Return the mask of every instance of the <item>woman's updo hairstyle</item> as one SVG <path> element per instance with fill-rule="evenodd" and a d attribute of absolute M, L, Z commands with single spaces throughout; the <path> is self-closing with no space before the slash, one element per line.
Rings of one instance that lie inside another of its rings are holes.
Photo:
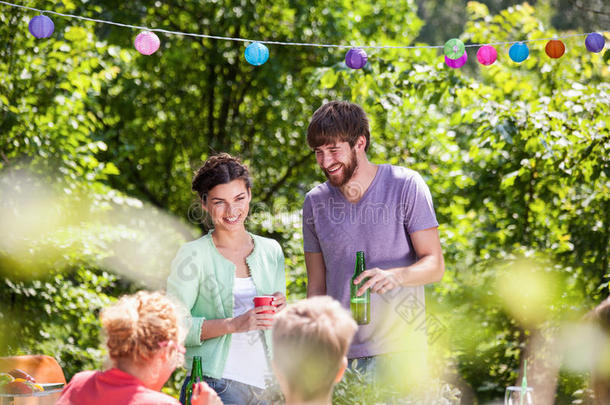
<path fill-rule="evenodd" d="M 113 305 L 104 309 L 100 316 L 106 339 L 109 357 L 113 360 L 128 359 L 135 361 L 145 361 L 153 356 L 162 346 L 161 342 L 173 341 L 177 343 L 181 342 L 185 332 L 179 322 L 181 315 L 178 306 L 162 293 L 141 291 L 135 294 L 123 296 Z"/>
<path fill-rule="evenodd" d="M 205 203 L 206 201 L 208 192 L 216 186 L 220 184 L 226 184 L 234 180 L 239 179 L 243 180 L 248 190 L 252 187 L 252 183 L 248 169 L 239 159 L 226 153 L 221 153 L 209 157 L 202 166 L 195 173 L 192 182 L 192 190 L 198 193 L 201 200 Z"/>

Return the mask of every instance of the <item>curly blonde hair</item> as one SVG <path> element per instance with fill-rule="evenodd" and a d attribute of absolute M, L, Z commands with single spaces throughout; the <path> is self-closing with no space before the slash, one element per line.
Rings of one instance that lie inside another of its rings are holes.
<path fill-rule="evenodd" d="M 151 358 L 161 347 L 161 342 L 173 341 L 179 344 L 184 337 L 185 332 L 184 327 L 181 323 L 181 312 L 179 306 L 162 293 L 141 291 L 133 295 L 122 296 L 116 303 L 102 311 L 100 318 L 104 331 L 109 356 L 112 360 L 125 359 L 136 361 L 142 361 Z"/>

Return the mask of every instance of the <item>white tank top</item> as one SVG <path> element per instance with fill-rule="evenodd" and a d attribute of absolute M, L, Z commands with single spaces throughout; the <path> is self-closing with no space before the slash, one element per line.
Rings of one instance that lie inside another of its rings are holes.
<path fill-rule="evenodd" d="M 252 331 L 232 334 L 231 343 L 225 367 L 223 374 L 223 378 L 237 381 L 261 388 L 265 388 L 265 379 L 270 373 L 263 343 L 261 337 L 261 331 L 257 330 Z M 257 294 L 256 289 L 251 277 L 241 278 L 236 277 L 233 289 L 234 301 L 233 316 L 236 317 L 246 312 L 254 307 L 253 299 Z"/>

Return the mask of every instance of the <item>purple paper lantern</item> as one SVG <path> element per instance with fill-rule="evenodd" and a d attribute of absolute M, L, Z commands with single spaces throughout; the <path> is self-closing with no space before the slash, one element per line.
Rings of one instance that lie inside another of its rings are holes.
<path fill-rule="evenodd" d="M 467 53 L 465 50 L 463 54 L 460 58 L 456 59 L 451 59 L 446 56 L 445 57 L 445 63 L 450 67 L 454 69 L 461 68 L 467 61 Z"/>
<path fill-rule="evenodd" d="M 497 52 L 493 46 L 489 45 L 483 45 L 477 52 L 477 59 L 479 63 L 483 65 L 488 66 L 494 63 L 497 59 Z"/>
<path fill-rule="evenodd" d="M 351 48 L 346 54 L 345 58 L 345 62 L 347 66 L 353 69 L 360 69 L 366 65 L 368 58 L 366 53 L 363 49 L 357 48 Z"/>
<path fill-rule="evenodd" d="M 134 42 L 134 45 L 137 51 L 144 55 L 150 55 L 154 53 L 159 49 L 160 45 L 160 41 L 158 37 L 155 33 L 146 31 L 148 32 L 142 32 L 137 35 Z"/>
<path fill-rule="evenodd" d="M 585 40 L 585 45 L 588 51 L 596 53 L 600 52 L 604 48 L 605 44 L 605 39 L 602 34 L 596 33 L 590 33 Z"/>
<path fill-rule="evenodd" d="M 39 15 L 32 18 L 29 23 L 28 28 L 30 33 L 37 38 L 48 38 L 53 34 L 54 30 L 54 24 L 52 20 L 48 17 L 44 15 Z"/>

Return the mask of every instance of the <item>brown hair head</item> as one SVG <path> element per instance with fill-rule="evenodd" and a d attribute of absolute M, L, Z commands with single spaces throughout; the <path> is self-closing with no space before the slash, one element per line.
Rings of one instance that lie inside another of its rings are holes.
<path fill-rule="evenodd" d="M 597 325 L 603 332 L 605 339 L 605 343 L 600 349 L 599 360 L 596 366 L 592 373 L 592 387 L 594 392 L 595 404 L 604 405 L 610 403 L 610 365 L 607 360 L 610 353 L 610 297 L 608 297 L 595 308 L 586 315 L 587 320 Z"/>
<path fill-rule="evenodd" d="M 145 361 L 153 356 L 162 347 L 161 343 L 170 341 L 181 343 L 185 330 L 179 323 L 179 307 L 162 293 L 141 291 L 135 294 L 123 296 L 113 305 L 104 309 L 100 316 L 101 322 L 105 333 L 109 356 L 112 360 L 127 359 L 138 362 Z"/>
<path fill-rule="evenodd" d="M 225 184 L 237 179 L 243 180 L 248 190 L 252 187 L 252 183 L 248 169 L 239 159 L 226 153 L 221 153 L 210 157 L 205 162 L 195 173 L 192 182 L 192 190 L 198 193 L 201 200 L 205 202 L 209 191 L 219 184 Z"/>
<path fill-rule="evenodd" d="M 327 296 L 320 296 L 303 300 L 290 306 L 278 315 L 273 327 L 273 358 L 276 369 L 284 378 L 292 395 L 297 395 L 303 402 L 322 398 L 330 393 L 352 339 L 357 329 L 357 325 L 348 312 L 341 306 L 339 302 Z"/>
<path fill-rule="evenodd" d="M 331 101 L 321 106 L 313 115 L 307 130 L 307 142 L 311 149 L 321 146 L 338 142 L 348 142 L 351 147 L 355 145 L 357 140 L 360 136 L 364 136 L 366 140 L 365 152 L 367 151 L 370 143 L 370 135 L 369 122 L 365 112 L 359 105 L 353 103 L 341 101 Z"/>
<path fill-rule="evenodd" d="M 604 332 L 610 336 L 610 297 L 608 297 L 586 315 L 586 318 L 590 321 L 597 323 L 604 331 Z"/>

